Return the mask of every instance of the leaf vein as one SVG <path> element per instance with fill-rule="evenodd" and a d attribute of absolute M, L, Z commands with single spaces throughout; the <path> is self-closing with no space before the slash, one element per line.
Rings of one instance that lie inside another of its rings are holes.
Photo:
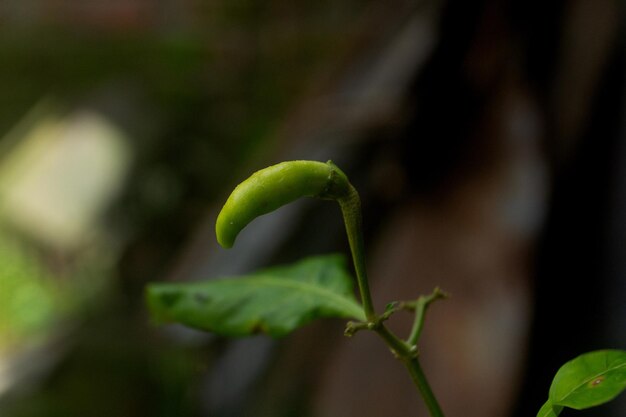
<path fill-rule="evenodd" d="M 331 300 L 342 307 L 356 318 L 364 320 L 365 318 L 361 308 L 357 303 L 346 298 L 334 292 L 318 286 L 309 283 L 287 279 L 280 279 L 268 277 L 255 277 L 246 281 L 250 284 L 257 286 L 265 285 L 279 287 L 296 289 L 318 295 Z"/>
<path fill-rule="evenodd" d="M 560 402 L 567 399 L 573 392 L 584 386 L 595 379 L 601 376 L 603 376 L 609 372 L 620 369 L 621 368 L 626 367 L 626 363 L 622 363 L 617 366 L 605 370 L 586 379 L 578 385 L 573 388 L 568 392 L 562 398 L 557 401 Z"/>

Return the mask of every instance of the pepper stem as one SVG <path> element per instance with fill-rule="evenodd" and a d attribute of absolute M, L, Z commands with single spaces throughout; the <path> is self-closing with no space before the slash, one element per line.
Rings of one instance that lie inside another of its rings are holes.
<path fill-rule="evenodd" d="M 425 310 L 432 301 L 441 297 L 442 293 L 435 291 L 432 296 L 418 301 L 417 315 L 415 324 L 408 341 L 404 341 L 391 332 L 383 323 L 386 317 L 377 315 L 374 308 L 367 277 L 366 268 L 364 242 L 362 228 L 362 219 L 360 199 L 358 193 L 350 183 L 347 194 L 337 199 L 341 207 L 354 265 L 363 309 L 368 323 L 360 324 L 349 323 L 345 334 L 349 336 L 359 329 L 369 329 L 378 334 L 388 346 L 392 352 L 406 367 L 410 374 L 413 381 L 425 402 L 431 417 L 445 417 L 435 397 L 418 360 L 418 350 L 416 344 L 423 322 Z"/>

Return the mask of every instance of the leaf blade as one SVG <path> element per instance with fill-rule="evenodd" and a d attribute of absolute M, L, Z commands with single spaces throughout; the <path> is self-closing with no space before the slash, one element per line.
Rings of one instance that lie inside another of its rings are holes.
<path fill-rule="evenodd" d="M 611 400 L 621 393 L 626 387 L 626 351 L 616 350 L 601 350 L 584 354 L 568 362 L 561 367 L 555 376 L 550 389 L 549 397 L 553 404 L 581 410 L 603 404 Z"/>
<path fill-rule="evenodd" d="M 306 259 L 290 266 L 275 267 L 237 278 L 229 278 L 192 283 L 170 283 L 149 285 L 147 291 L 147 302 L 154 318 L 161 322 L 177 322 L 192 327 L 226 336 L 244 336 L 262 332 L 277 337 L 285 335 L 317 318 L 330 317 L 365 319 L 362 308 L 355 300 L 352 279 L 346 270 L 345 258 L 340 255 L 327 255 Z"/>
<path fill-rule="evenodd" d="M 537 417 L 558 417 L 560 414 L 563 408 L 562 406 L 557 406 L 553 405 L 551 401 L 549 400 L 548 399 L 540 409 L 537 415 Z"/>

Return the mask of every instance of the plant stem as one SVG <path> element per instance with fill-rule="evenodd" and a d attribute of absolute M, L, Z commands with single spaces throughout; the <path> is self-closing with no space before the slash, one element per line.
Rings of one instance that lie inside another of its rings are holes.
<path fill-rule="evenodd" d="M 419 391 L 429 411 L 431 417 L 445 417 L 420 365 L 417 355 L 417 347 L 401 340 L 391 332 L 381 323 L 379 326 L 373 329 L 385 342 L 390 348 L 394 354 L 405 366 L 409 372 L 412 379 Z"/>
<path fill-rule="evenodd" d="M 374 309 L 366 272 L 365 255 L 362 227 L 361 205 L 358 193 L 351 184 L 349 190 L 346 196 L 337 200 L 341 208 L 353 260 L 362 304 L 367 320 L 371 322 L 375 321 L 377 317 Z"/>
<path fill-rule="evenodd" d="M 440 407 L 424 374 L 417 357 L 417 349 L 416 342 L 422 327 L 426 307 L 435 299 L 441 296 L 436 290 L 432 296 L 418 302 L 416 321 L 419 323 L 414 324 L 408 343 L 399 338 L 386 327 L 381 319 L 376 313 L 374 309 L 366 272 L 365 253 L 362 229 L 362 220 L 360 198 L 353 186 L 349 185 L 349 190 L 346 196 L 338 199 L 342 212 L 353 260 L 363 308 L 370 328 L 380 336 L 399 360 L 405 365 L 425 402 L 431 417 L 444 417 Z"/>
<path fill-rule="evenodd" d="M 434 417 L 445 417 L 438 403 L 422 369 L 417 357 L 413 357 L 411 360 L 403 362 L 404 363 L 410 374 L 413 381 L 419 390 L 431 416 Z"/>
<path fill-rule="evenodd" d="M 420 296 L 415 305 L 415 316 L 410 335 L 407 339 L 407 343 L 410 345 L 416 345 L 418 341 L 422 331 L 426 313 L 426 311 L 433 302 L 437 300 L 447 298 L 447 294 L 437 287 L 430 295 Z"/>

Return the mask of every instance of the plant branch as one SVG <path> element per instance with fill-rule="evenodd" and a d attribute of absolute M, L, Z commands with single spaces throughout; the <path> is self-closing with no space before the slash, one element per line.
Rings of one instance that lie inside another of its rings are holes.
<path fill-rule="evenodd" d="M 416 321 L 408 341 L 401 340 L 384 325 L 384 321 L 399 308 L 406 308 L 406 306 L 390 306 L 384 314 L 380 316 L 375 313 L 366 273 L 365 254 L 362 229 L 361 208 L 360 199 L 356 190 L 349 184 L 349 190 L 346 195 L 338 199 L 343 215 L 357 278 L 361 299 L 367 322 L 363 323 L 348 322 L 345 333 L 349 337 L 356 332 L 363 329 L 371 330 L 378 334 L 388 346 L 393 354 L 406 366 L 414 383 L 422 396 L 430 413 L 431 417 L 444 417 L 440 407 L 418 361 L 418 350 L 415 342 L 419 336 L 423 323 L 426 307 L 435 300 L 443 297 L 443 293 L 436 289 L 430 296 L 422 297 L 415 302 Z"/>
<path fill-rule="evenodd" d="M 414 306 L 415 312 L 415 317 L 411 331 L 407 341 L 408 344 L 414 346 L 416 345 L 422 332 L 425 319 L 426 312 L 429 306 L 434 302 L 438 300 L 448 298 L 448 294 L 444 292 L 438 287 L 436 287 L 431 294 L 422 296 L 419 297 Z"/>
<path fill-rule="evenodd" d="M 362 304 L 367 320 L 371 322 L 376 321 L 377 317 L 374 309 L 369 287 L 366 270 L 364 242 L 363 241 L 362 224 L 361 205 L 359 195 L 352 185 L 349 185 L 349 189 L 347 195 L 338 200 L 343 216 L 354 265 Z"/>
<path fill-rule="evenodd" d="M 432 417 L 445 417 L 428 382 L 417 357 L 414 357 L 408 361 L 404 361 L 404 363 L 409 372 L 414 383 L 419 390 L 423 398 L 431 416 Z"/>
<path fill-rule="evenodd" d="M 385 342 L 390 348 L 395 357 L 401 361 L 407 369 L 414 383 L 418 389 L 429 411 L 431 417 L 444 417 L 442 410 L 432 390 L 422 369 L 418 359 L 419 353 L 417 347 L 406 342 L 400 339 L 391 332 L 382 323 L 373 329 Z"/>

